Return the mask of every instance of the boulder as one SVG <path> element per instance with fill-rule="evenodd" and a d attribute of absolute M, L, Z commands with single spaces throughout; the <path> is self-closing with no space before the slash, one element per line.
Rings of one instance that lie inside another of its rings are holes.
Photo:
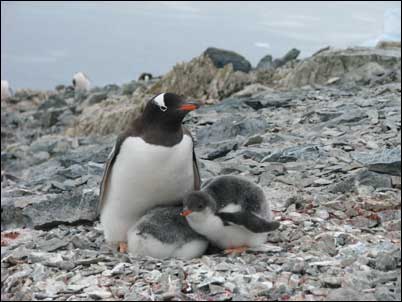
<path fill-rule="evenodd" d="M 201 128 L 197 133 L 197 138 L 199 143 L 203 144 L 215 142 L 219 142 L 223 140 L 232 139 L 238 135 L 247 137 L 253 135 L 260 133 L 264 133 L 268 127 L 268 122 L 263 119 L 251 118 L 247 116 L 242 116 L 234 114 L 229 117 L 223 119 L 213 124 L 213 125 Z"/>
<path fill-rule="evenodd" d="M 256 69 L 259 70 L 268 70 L 273 69 L 273 56 L 268 54 L 261 59 L 257 65 Z"/>
<path fill-rule="evenodd" d="M 1 215 L 2 229 L 16 228 L 20 227 L 43 228 L 52 227 L 61 223 L 75 223 L 85 221 L 94 221 L 96 218 L 96 208 L 98 201 L 98 188 L 93 189 L 86 189 L 80 192 L 79 190 L 60 194 L 30 195 L 19 197 L 6 197 L 2 198 L 2 210 Z"/>
<path fill-rule="evenodd" d="M 248 61 L 242 56 L 232 51 L 225 50 L 216 48 L 210 47 L 203 53 L 211 59 L 214 65 L 218 68 L 222 68 L 229 64 L 233 64 L 233 70 L 236 71 L 249 72 L 251 69 L 251 65 L 249 61 Z"/>
<path fill-rule="evenodd" d="M 300 50 L 293 48 L 281 58 L 275 59 L 272 64 L 273 68 L 275 69 L 285 65 L 286 64 L 291 61 L 296 60 L 300 53 Z"/>
<path fill-rule="evenodd" d="M 382 74 L 388 70 L 400 67 L 401 61 L 401 55 L 400 50 L 391 49 L 369 48 L 348 48 L 350 49 L 340 50 L 328 49 L 302 61 L 289 73 L 280 81 L 279 85 L 285 88 L 290 88 L 301 87 L 307 85 L 325 85 L 330 79 L 340 77 L 340 83 L 350 83 L 351 81 L 357 83 L 370 83 L 371 78 Z"/>
<path fill-rule="evenodd" d="M 351 155 L 355 160 L 361 163 L 365 166 L 371 171 L 393 175 L 400 176 L 401 174 L 401 151 L 400 147 L 396 147 L 398 148 L 379 150 L 381 151 L 365 152 L 355 152 Z"/>

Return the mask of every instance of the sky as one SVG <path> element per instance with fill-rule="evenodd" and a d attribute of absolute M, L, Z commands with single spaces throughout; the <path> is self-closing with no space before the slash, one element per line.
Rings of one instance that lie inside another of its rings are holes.
<path fill-rule="evenodd" d="M 301 50 L 301 57 L 305 57 L 328 45 L 339 48 L 358 45 L 381 36 L 384 30 L 384 11 L 391 9 L 401 10 L 401 1 L 271 1 L 267 2 L 255 1 L 218 2 L 164 1 L 109 2 L 105 1 L 84 2 L 1 1 L 1 80 L 8 80 L 12 88 L 52 89 L 59 84 L 70 84 L 74 73 L 82 71 L 89 75 L 93 85 L 120 84 L 134 80 L 143 72 L 161 75 L 169 71 L 176 63 L 190 60 L 211 46 L 235 51 L 247 58 L 254 67 L 262 57 L 269 54 L 279 58 L 294 46 Z"/>

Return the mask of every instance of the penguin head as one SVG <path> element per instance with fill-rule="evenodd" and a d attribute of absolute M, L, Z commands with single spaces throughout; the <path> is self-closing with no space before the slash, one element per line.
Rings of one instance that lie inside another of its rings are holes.
<path fill-rule="evenodd" d="M 183 204 L 183 211 L 181 212 L 181 216 L 192 218 L 201 217 L 215 213 L 217 208 L 216 201 L 208 194 L 204 192 L 200 191 L 196 191 L 191 193 L 184 197 Z"/>
<path fill-rule="evenodd" d="M 201 102 L 193 100 L 191 101 L 186 100 L 184 97 L 177 95 L 173 93 L 161 93 L 150 100 L 147 104 L 144 110 L 144 115 L 150 122 L 154 122 L 159 123 L 165 125 L 180 125 L 185 116 L 190 112 L 200 107 Z"/>

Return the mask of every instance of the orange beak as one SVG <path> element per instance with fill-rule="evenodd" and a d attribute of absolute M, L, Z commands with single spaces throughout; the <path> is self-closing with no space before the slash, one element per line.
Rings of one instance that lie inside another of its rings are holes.
<path fill-rule="evenodd" d="M 186 111 L 192 111 L 197 109 L 201 106 L 202 102 L 196 101 L 190 101 L 185 103 L 179 107 L 179 110 Z"/>
<path fill-rule="evenodd" d="M 189 215 L 194 211 L 191 210 L 186 210 L 184 211 L 183 211 L 179 214 L 184 217 L 185 217 Z"/>

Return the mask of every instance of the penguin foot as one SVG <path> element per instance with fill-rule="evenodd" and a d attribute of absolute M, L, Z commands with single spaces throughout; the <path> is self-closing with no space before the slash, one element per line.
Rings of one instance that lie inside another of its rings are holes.
<path fill-rule="evenodd" d="M 127 242 L 125 242 L 121 241 L 120 243 L 119 241 L 119 247 L 118 249 L 120 253 L 127 253 L 128 249 L 128 247 Z"/>
<path fill-rule="evenodd" d="M 226 249 L 224 250 L 224 254 L 238 254 L 236 253 L 240 254 L 246 251 L 249 248 L 246 246 L 243 246 L 239 247 Z"/>

